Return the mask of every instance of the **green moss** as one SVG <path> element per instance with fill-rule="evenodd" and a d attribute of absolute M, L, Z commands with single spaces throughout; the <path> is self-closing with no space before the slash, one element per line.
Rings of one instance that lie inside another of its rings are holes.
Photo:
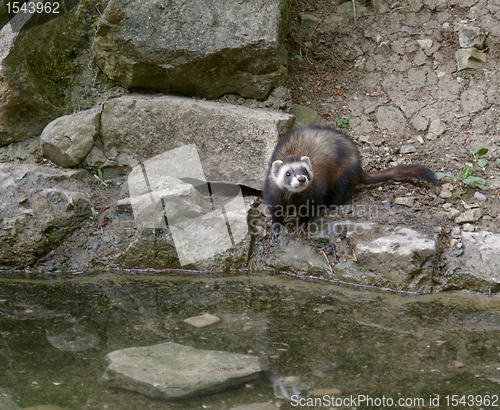
<path fill-rule="evenodd" d="M 83 6 L 88 8 L 89 6 L 90 8 L 91 4 L 90 0 L 80 0 L 80 2 Z"/>
<path fill-rule="evenodd" d="M 55 101 L 58 88 L 66 85 L 71 71 L 68 57 L 62 53 L 58 53 L 52 56 L 43 56 L 42 59 L 41 64 L 32 68 L 41 83 L 41 90 L 40 90 L 42 97 L 56 103 Z"/>

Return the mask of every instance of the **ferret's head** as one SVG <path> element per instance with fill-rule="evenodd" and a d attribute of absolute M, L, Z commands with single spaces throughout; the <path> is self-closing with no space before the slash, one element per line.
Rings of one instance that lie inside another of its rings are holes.
<path fill-rule="evenodd" d="M 271 176 L 280 189 L 286 188 L 288 190 L 296 193 L 301 192 L 308 188 L 313 178 L 313 171 L 311 162 L 308 156 L 297 157 L 295 156 L 287 156 L 282 159 L 274 161 L 271 166 Z"/>

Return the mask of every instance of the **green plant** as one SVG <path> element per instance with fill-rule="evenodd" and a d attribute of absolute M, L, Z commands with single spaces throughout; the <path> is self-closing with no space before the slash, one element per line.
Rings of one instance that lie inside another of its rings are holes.
<path fill-rule="evenodd" d="M 482 190 L 486 189 L 485 180 L 477 175 L 478 168 L 482 168 L 486 167 L 489 163 L 489 161 L 482 157 L 488 153 L 488 149 L 484 148 L 481 149 L 471 148 L 468 151 L 470 158 L 468 162 L 471 166 L 465 166 L 462 170 L 461 174 L 457 177 L 452 176 L 441 173 L 436 173 L 437 178 L 440 179 L 446 177 L 453 179 L 459 179 L 465 184 L 473 188 L 478 188 Z"/>
<path fill-rule="evenodd" d="M 300 61 L 301 62 L 305 61 L 304 60 L 303 57 L 299 54 L 294 54 L 292 58 L 291 59 L 291 60 L 295 60 L 296 59 Z"/>
<path fill-rule="evenodd" d="M 340 128 L 346 129 L 349 128 L 349 120 L 344 118 L 340 118 L 336 120 L 336 125 Z"/>
<path fill-rule="evenodd" d="M 99 213 L 98 212 L 92 204 L 91 208 L 91 212 L 90 219 L 93 223 L 96 223 L 98 218 Z"/>
<path fill-rule="evenodd" d="M 101 169 L 98 169 L 98 170 L 97 174 L 94 174 L 94 178 L 99 182 L 99 187 L 97 188 L 101 188 L 104 184 L 104 186 L 107 186 L 107 182 L 109 182 L 109 181 L 104 179 L 103 173 Z"/>

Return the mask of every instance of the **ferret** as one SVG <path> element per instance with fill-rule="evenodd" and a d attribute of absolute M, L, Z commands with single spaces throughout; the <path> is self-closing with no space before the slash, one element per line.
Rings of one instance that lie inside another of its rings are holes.
<path fill-rule="evenodd" d="M 416 179 L 434 183 L 438 182 L 433 171 L 424 166 L 416 164 L 402 165 L 372 173 L 364 172 L 361 166 L 359 151 L 350 137 L 339 131 L 327 127 L 312 126 L 288 134 L 276 148 L 272 156 L 263 189 L 262 195 L 272 216 L 271 237 L 275 237 L 281 231 L 285 217 L 294 212 L 299 216 L 300 223 L 304 223 L 313 217 L 318 216 L 319 210 L 334 205 L 339 205 L 349 200 L 354 195 L 357 185 Z"/>

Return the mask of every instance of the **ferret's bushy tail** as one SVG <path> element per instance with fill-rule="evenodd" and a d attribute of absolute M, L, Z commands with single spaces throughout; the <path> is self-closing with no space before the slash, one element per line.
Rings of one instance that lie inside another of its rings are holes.
<path fill-rule="evenodd" d="M 386 169 L 372 173 L 368 173 L 364 172 L 361 181 L 364 184 L 374 184 L 384 182 L 418 180 L 422 180 L 428 182 L 435 183 L 438 181 L 433 171 L 424 166 L 416 164 L 410 164 L 408 165 L 399 165 L 395 167 Z"/>

